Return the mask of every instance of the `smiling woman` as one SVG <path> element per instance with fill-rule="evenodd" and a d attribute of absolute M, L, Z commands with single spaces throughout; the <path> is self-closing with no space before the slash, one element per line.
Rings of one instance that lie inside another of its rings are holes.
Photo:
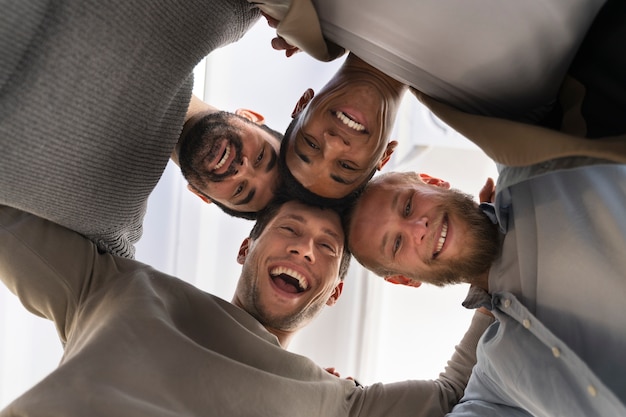
<path fill-rule="evenodd" d="M 289 136 L 285 138 L 287 147 L 285 159 L 286 166 L 297 181 L 310 191 L 324 198 L 340 199 L 352 193 L 369 179 L 375 170 L 380 170 L 387 162 L 397 143 L 389 140 L 399 105 L 408 87 L 370 67 L 354 55 L 349 55 L 340 69 L 315 97 L 312 90 L 307 90 L 298 103 L 294 112 L 295 125 Z"/>
<path fill-rule="evenodd" d="M 383 381 L 436 378 L 469 324 L 472 314 L 459 307 L 467 288 L 463 285 L 442 289 L 426 285 L 416 290 L 389 284 L 367 272 L 353 261 L 341 296 L 334 307 L 327 308 L 291 342 L 289 349 L 310 357 L 322 366 L 333 366 L 344 376 L 352 375 L 365 384 Z M 252 226 L 251 222 L 226 216 L 214 204 L 204 205 L 189 191 L 177 167 L 170 164 L 150 199 L 143 237 L 137 246 L 137 259 L 228 300 L 232 299 L 241 268 L 236 261 L 240 246 Z M 252 108 L 264 114 L 268 126 L 282 132 L 290 122 L 293 105 L 307 88 L 320 88 L 336 71 L 341 62 L 319 63 L 300 53 L 288 60 L 268 46 L 273 32 L 260 23 L 238 43 L 215 52 L 196 70 L 194 94 L 221 109 Z M 453 186 L 476 195 L 487 176 L 495 176 L 495 167 L 484 155 L 424 110 L 412 96 L 406 96 L 390 138 L 399 139 L 399 146 L 384 170 L 418 168 L 422 171 L 449 180 Z M 52 324 L 27 312 L 4 286 L 0 286 L 0 379 L 0 407 L 17 397 L 56 366 L 62 354 L 62 348 Z"/>

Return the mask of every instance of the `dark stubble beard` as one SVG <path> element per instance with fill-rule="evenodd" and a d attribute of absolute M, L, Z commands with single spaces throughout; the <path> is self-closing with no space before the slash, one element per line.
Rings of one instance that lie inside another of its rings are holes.
<path fill-rule="evenodd" d="M 324 306 L 326 304 L 320 300 L 316 300 L 305 308 L 300 310 L 280 315 L 270 314 L 263 303 L 256 284 L 257 271 L 250 267 L 244 265 L 239 282 L 238 294 L 240 302 L 243 304 L 242 308 L 251 315 L 265 327 L 285 331 L 293 331 L 300 328 L 317 316 Z"/>
<path fill-rule="evenodd" d="M 210 182 L 220 182 L 236 173 L 236 167 L 241 163 L 242 157 L 243 142 L 238 130 L 232 126 L 233 120 L 241 117 L 225 112 L 219 112 L 204 116 L 185 136 L 179 152 L 179 161 L 182 173 L 190 183 L 203 184 Z M 213 146 L 223 140 L 227 141 L 227 145 L 234 148 L 230 151 L 235 153 L 235 157 L 228 170 L 221 174 L 216 174 L 205 168 L 205 160 L 217 157 L 215 153 L 219 147 Z"/>
<path fill-rule="evenodd" d="M 476 283 L 478 278 L 487 272 L 499 253 L 500 245 L 500 238 L 498 228 L 477 205 L 469 195 L 453 189 L 441 194 L 441 208 L 447 212 L 449 217 L 463 220 L 467 226 L 468 234 L 466 241 L 471 250 L 462 257 L 444 260 L 432 259 L 427 261 L 428 272 L 423 274 L 418 273 L 414 278 L 426 283 L 442 287 L 450 284 L 467 283 Z"/>

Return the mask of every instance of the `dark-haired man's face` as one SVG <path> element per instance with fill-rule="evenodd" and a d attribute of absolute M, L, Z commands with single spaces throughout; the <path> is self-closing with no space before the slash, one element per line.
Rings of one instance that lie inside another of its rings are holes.
<path fill-rule="evenodd" d="M 183 170 L 192 173 L 186 177 L 191 185 L 212 199 L 235 211 L 246 212 L 256 212 L 264 208 L 274 196 L 273 190 L 278 181 L 277 156 L 280 144 L 277 138 L 257 124 L 235 114 L 230 114 L 226 116 L 227 125 L 222 124 L 214 129 L 211 133 L 196 137 L 187 136 L 186 141 L 192 141 L 180 149 L 179 161 Z"/>
<path fill-rule="evenodd" d="M 372 182 L 357 204 L 351 221 L 349 238 L 350 248 L 356 258 L 367 267 L 384 275 L 399 283 L 398 277 L 410 279 L 402 283 L 419 286 L 420 281 L 440 286 L 469 281 L 487 271 L 497 255 L 499 246 L 498 232 L 495 226 L 478 207 L 471 197 L 455 190 L 448 189 L 449 185 L 442 181 L 434 185 L 427 184 L 412 173 L 393 173 Z"/>
<path fill-rule="evenodd" d="M 344 247 L 344 232 L 338 214 L 332 210 L 315 208 L 295 201 L 290 201 L 281 206 L 274 218 L 268 222 L 260 236 L 252 241 L 245 241 L 240 251 L 238 261 L 243 264 L 242 272 L 233 301 L 260 321 L 264 326 L 275 330 L 292 331 L 301 328 L 320 312 L 324 305 L 333 305 L 341 293 L 343 284 L 338 276 Z"/>

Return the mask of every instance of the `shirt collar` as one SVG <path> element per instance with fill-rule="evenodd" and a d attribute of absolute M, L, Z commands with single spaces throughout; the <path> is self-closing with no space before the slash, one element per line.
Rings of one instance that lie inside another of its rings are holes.
<path fill-rule="evenodd" d="M 492 310 L 492 299 L 490 294 L 486 291 L 478 286 L 472 285 L 469 289 L 468 293 L 465 299 L 462 303 L 463 307 L 470 309 L 475 309 L 480 307 L 484 307 L 488 309 L 488 310 Z"/>
<path fill-rule="evenodd" d="M 497 224 L 498 222 L 494 204 L 493 203 L 483 202 L 484 203 L 480 203 L 479 207 L 487 217 L 491 220 L 493 224 Z"/>

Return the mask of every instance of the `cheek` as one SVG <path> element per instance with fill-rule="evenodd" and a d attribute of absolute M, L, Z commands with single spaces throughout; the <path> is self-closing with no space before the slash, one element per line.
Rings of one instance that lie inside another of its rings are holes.
<path fill-rule="evenodd" d="M 324 286 L 328 286 L 333 285 L 337 277 L 340 263 L 340 261 L 338 257 L 330 254 L 324 250 L 320 249 L 316 254 L 316 258 L 320 260 L 319 264 L 318 269 L 320 276 L 324 281 Z"/>
<path fill-rule="evenodd" d="M 292 171 L 297 168 L 299 159 L 296 155 L 293 140 L 291 140 L 288 145 L 285 154 L 285 160 L 286 164 L 290 171 Z"/>
<path fill-rule="evenodd" d="M 377 164 L 382 158 L 384 154 L 386 148 L 386 144 L 381 145 L 375 140 L 371 138 L 370 142 L 364 145 L 357 148 L 354 153 L 361 159 L 361 166 L 366 167 L 368 173 L 375 168 Z"/>
<path fill-rule="evenodd" d="M 213 182 L 208 186 L 204 186 L 204 192 L 208 195 L 215 199 L 224 200 L 228 199 L 230 191 L 232 187 L 231 181 L 227 181 L 217 182 Z"/>

